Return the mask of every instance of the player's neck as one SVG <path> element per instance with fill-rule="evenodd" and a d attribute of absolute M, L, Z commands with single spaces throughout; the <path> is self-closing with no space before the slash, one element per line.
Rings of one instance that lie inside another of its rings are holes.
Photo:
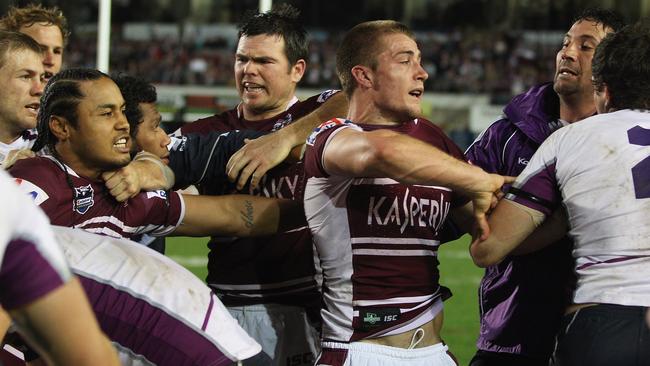
<path fill-rule="evenodd" d="M 0 126 L 3 128 L 0 128 L 0 142 L 1 142 L 5 144 L 10 144 L 12 143 L 21 136 L 22 131 L 16 131 L 5 126 Z"/>
<path fill-rule="evenodd" d="M 64 164 L 71 169 L 78 175 L 82 177 L 86 178 L 92 181 L 96 181 L 100 180 L 102 170 L 89 166 L 82 161 L 77 155 L 71 153 L 64 148 L 58 147 L 56 148 L 59 161 Z"/>
<path fill-rule="evenodd" d="M 596 114 L 596 108 L 592 97 L 588 98 L 578 98 L 574 99 L 564 98 L 560 97 L 560 119 L 569 123 L 576 122 Z"/>
<path fill-rule="evenodd" d="M 357 95 L 354 95 L 350 100 L 347 119 L 356 123 L 363 124 L 379 125 L 392 126 L 401 124 L 403 121 L 375 106 L 372 100 L 367 99 Z"/>

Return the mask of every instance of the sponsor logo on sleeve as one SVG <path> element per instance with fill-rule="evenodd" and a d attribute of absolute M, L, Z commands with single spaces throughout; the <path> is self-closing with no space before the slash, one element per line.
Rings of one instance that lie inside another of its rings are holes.
<path fill-rule="evenodd" d="M 94 191 L 91 185 L 89 183 L 88 185 L 79 187 L 74 187 L 74 194 L 73 209 L 80 214 L 85 214 L 94 204 Z"/>
<path fill-rule="evenodd" d="M 155 198 L 159 198 L 165 200 L 167 199 L 167 192 L 163 190 L 155 190 L 153 191 L 148 191 L 147 190 L 146 195 L 148 199 Z"/>
<path fill-rule="evenodd" d="M 342 118 L 335 118 L 321 124 L 320 126 L 316 127 L 308 138 L 306 142 L 307 145 L 313 146 L 318 135 L 319 134 L 329 129 L 342 125 L 350 126 L 351 127 L 355 127 L 360 130 L 360 128 L 350 121 Z"/>
<path fill-rule="evenodd" d="M 317 101 L 319 103 L 323 103 L 333 95 L 340 91 L 335 89 L 333 90 L 327 90 L 321 93 L 318 98 Z"/>
<path fill-rule="evenodd" d="M 39 187 L 29 181 L 19 178 L 15 178 L 15 181 L 21 189 L 30 195 L 36 205 L 40 205 L 48 199 L 49 197 L 46 192 Z"/>

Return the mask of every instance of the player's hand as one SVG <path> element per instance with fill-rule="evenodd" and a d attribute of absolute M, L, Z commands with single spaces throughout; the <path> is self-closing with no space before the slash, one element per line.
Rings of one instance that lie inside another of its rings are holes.
<path fill-rule="evenodd" d="M 242 148 L 232 155 L 227 164 L 226 169 L 228 177 L 231 182 L 236 182 L 237 189 L 243 189 L 249 179 L 251 180 L 251 187 L 256 187 L 259 183 L 262 177 L 271 169 L 279 164 L 286 159 L 294 146 L 291 141 L 283 137 L 282 133 L 272 133 L 253 140 L 246 139 L 245 144 Z"/>
<path fill-rule="evenodd" d="M 108 171 L 101 174 L 105 182 L 105 186 L 109 189 L 111 195 L 119 202 L 123 202 L 137 195 L 141 191 L 140 178 L 138 175 L 138 170 L 134 168 L 134 164 L 138 162 L 132 162 L 126 166 L 114 171 Z"/>
<path fill-rule="evenodd" d="M 493 174 L 488 174 L 488 178 L 485 183 L 486 185 L 484 189 L 478 192 L 476 192 L 472 198 L 476 228 L 473 235 L 474 241 L 484 241 L 489 237 L 490 229 L 487 220 L 488 213 L 495 207 L 499 200 L 503 195 L 501 189 L 502 185 L 512 183 L 517 177 L 504 176 Z"/>
<path fill-rule="evenodd" d="M 11 150 L 7 156 L 3 164 L 3 169 L 8 169 L 15 164 L 15 162 L 19 160 L 36 156 L 34 152 L 29 149 L 18 149 L 14 150 Z"/>

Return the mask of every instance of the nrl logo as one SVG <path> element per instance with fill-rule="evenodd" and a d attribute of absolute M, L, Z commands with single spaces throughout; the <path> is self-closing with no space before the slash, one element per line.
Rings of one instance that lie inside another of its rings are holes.
<path fill-rule="evenodd" d="M 375 314 L 373 313 L 367 313 L 363 320 L 364 323 L 369 323 L 374 325 L 377 322 L 381 320 L 381 318 Z"/>
<path fill-rule="evenodd" d="M 88 209 L 94 205 L 94 198 L 93 200 L 94 191 L 91 185 L 89 183 L 88 185 L 79 187 L 74 187 L 74 193 L 73 210 L 81 214 L 85 214 L 88 210 Z"/>

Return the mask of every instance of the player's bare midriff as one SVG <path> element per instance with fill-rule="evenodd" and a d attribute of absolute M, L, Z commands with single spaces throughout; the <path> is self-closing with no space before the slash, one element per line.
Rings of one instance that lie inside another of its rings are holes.
<path fill-rule="evenodd" d="M 410 347 L 413 341 L 413 337 L 418 329 L 422 329 L 424 332 L 421 340 L 412 348 L 421 348 L 437 344 L 442 342 L 439 334 L 442 326 L 443 318 L 443 314 L 441 311 L 435 318 L 419 327 L 403 333 L 380 337 L 360 340 L 360 342 L 376 344 L 406 349 Z M 419 335 L 416 340 L 420 337 Z"/>

